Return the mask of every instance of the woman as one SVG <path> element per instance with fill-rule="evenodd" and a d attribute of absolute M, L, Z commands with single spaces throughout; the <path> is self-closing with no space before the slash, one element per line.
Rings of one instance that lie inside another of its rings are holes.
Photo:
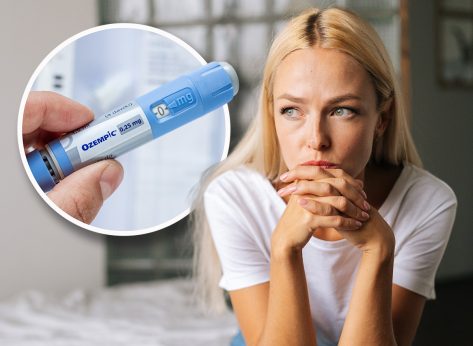
<path fill-rule="evenodd" d="M 379 38 L 372 28 L 351 12 L 331 7 L 325 10 L 311 9 L 292 20 L 274 41 L 265 66 L 259 112 L 252 126 L 235 151 L 206 178 L 196 204 L 196 273 L 205 299 L 216 307 L 221 294 L 217 289 L 217 283 L 228 292 L 246 345 L 407 345 L 412 343 L 426 299 L 434 299 L 434 277 L 450 235 L 456 208 L 456 197 L 447 185 L 423 170 L 409 131 L 401 95 L 390 60 Z"/>

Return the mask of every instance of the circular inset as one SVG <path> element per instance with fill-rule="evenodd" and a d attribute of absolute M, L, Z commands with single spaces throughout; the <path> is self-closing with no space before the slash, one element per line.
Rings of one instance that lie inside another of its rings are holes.
<path fill-rule="evenodd" d="M 18 142 L 23 163 L 31 181 L 42 198 L 59 214 L 75 224 L 92 231 L 112 235 L 134 235 L 147 233 L 167 227 L 189 214 L 191 192 L 199 182 L 200 177 L 207 168 L 225 158 L 228 152 L 230 131 L 228 108 L 226 104 L 238 90 L 237 78 L 232 68 L 224 63 L 213 63 L 206 65 L 204 59 L 193 49 L 181 40 L 162 30 L 138 24 L 110 24 L 86 30 L 64 41 L 43 60 L 31 77 L 23 95 L 19 113 Z M 124 178 L 117 190 L 107 199 L 91 224 L 87 224 L 69 215 L 54 203 L 43 190 L 53 186 L 65 176 L 88 160 L 111 157 L 143 142 L 147 143 L 116 158 L 124 168 Z M 73 135 L 49 143 L 40 153 L 25 155 L 22 124 L 26 101 L 30 91 L 53 91 L 88 106 L 95 114 L 94 121 Z M 100 129 L 95 136 L 89 134 L 92 128 Z"/>

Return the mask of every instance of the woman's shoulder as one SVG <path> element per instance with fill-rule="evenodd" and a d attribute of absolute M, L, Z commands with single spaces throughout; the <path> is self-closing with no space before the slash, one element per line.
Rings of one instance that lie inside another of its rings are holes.
<path fill-rule="evenodd" d="M 416 166 L 410 165 L 405 165 L 401 174 L 386 201 L 380 209 L 380 212 L 388 223 L 392 225 L 396 235 L 396 242 L 399 249 L 406 239 L 411 239 L 413 235 L 435 239 L 448 239 L 451 229 L 445 222 L 454 218 L 456 210 L 457 200 L 454 192 L 446 183 L 426 170 Z M 437 224 L 433 228 L 432 224 Z"/>
<path fill-rule="evenodd" d="M 257 171 L 246 166 L 240 166 L 236 168 L 228 170 L 220 174 L 211 181 L 204 192 L 204 198 L 205 208 L 226 219 L 238 219 L 238 222 L 249 222 L 256 226 L 272 220 L 275 212 L 275 199 L 280 197 L 276 193 L 271 191 L 272 187 L 271 183 L 264 175 Z M 255 227 L 259 229 L 266 229 L 262 226 Z"/>
<path fill-rule="evenodd" d="M 454 212 L 457 204 L 457 199 L 452 189 L 443 181 L 426 170 L 416 166 L 406 164 L 388 199 L 386 204 L 382 208 L 383 213 L 393 213 L 399 216 L 402 215 L 413 222 L 421 224 L 448 209 Z"/>
<path fill-rule="evenodd" d="M 232 193 L 232 194 L 260 186 L 268 183 L 267 178 L 251 167 L 244 165 L 239 166 L 228 170 L 220 174 L 211 180 L 205 191 L 207 193 L 219 192 L 220 193 Z"/>
<path fill-rule="evenodd" d="M 406 178 L 405 184 L 410 195 L 415 195 L 421 197 L 426 200 L 429 200 L 433 202 L 449 203 L 456 204 L 457 202 L 456 195 L 450 186 L 445 182 L 431 173 L 424 169 L 413 165 L 408 164 L 404 168 Z"/>

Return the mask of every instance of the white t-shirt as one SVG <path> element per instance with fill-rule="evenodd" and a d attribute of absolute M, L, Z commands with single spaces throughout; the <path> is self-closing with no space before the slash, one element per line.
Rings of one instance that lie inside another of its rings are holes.
<path fill-rule="evenodd" d="M 245 166 L 224 173 L 211 182 L 204 195 L 206 214 L 223 270 L 220 286 L 229 291 L 243 288 L 270 281 L 270 253 L 271 235 L 286 207 L 285 203 L 279 196 L 267 178 Z M 396 239 L 393 279 L 393 283 L 431 299 L 435 299 L 434 282 L 435 274 L 446 247 L 453 224 L 457 202 L 453 191 L 443 182 L 426 171 L 406 164 L 379 212 L 392 229 Z M 347 240 L 327 241 L 312 237 L 303 250 L 303 258 L 313 322 L 315 326 L 319 346 L 338 342 L 344 323 L 361 254 L 359 249 L 350 244 Z"/>

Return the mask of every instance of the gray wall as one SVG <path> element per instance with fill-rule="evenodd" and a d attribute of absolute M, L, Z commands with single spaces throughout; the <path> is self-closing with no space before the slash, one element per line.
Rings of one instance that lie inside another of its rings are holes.
<path fill-rule="evenodd" d="M 1 1 L 0 6 L 0 37 L 1 47 L 0 61 L 2 121 L 2 135 L 0 141 L 3 150 L 0 177 L 2 181 L 0 215 L 0 298 L 4 298 L 22 290 L 31 289 L 40 289 L 53 293 L 62 293 L 75 288 L 95 288 L 104 285 L 105 251 L 103 237 L 81 229 L 64 220 L 45 204 L 33 188 L 24 171 L 18 151 L 17 140 L 17 127 L 18 111 L 22 95 L 29 79 L 36 67 L 47 54 L 61 42 L 76 33 L 96 25 L 97 21 L 97 5 L 95 0 L 79 1 L 45 0 L 39 1 Z"/>
<path fill-rule="evenodd" d="M 436 78 L 435 51 L 436 47 L 435 26 L 435 1 L 425 0 L 409 1 L 409 9 L 411 66 L 412 116 L 414 136 L 426 168 L 434 174 L 449 184 L 456 193 L 459 203 L 456 220 L 449 245 L 439 270 L 438 279 L 444 279 L 473 274 L 473 224 L 472 220 L 473 204 L 473 142 L 472 138 L 473 122 L 473 89 L 445 89 L 439 85 Z"/>

